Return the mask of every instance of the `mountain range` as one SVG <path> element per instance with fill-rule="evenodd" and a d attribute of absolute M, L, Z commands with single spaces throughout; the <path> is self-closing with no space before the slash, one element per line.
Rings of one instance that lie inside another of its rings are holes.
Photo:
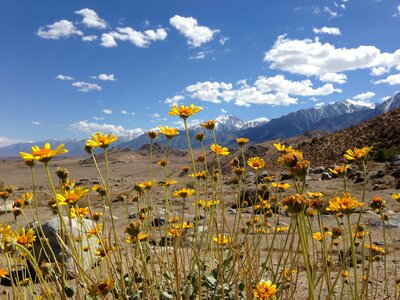
<path fill-rule="evenodd" d="M 364 102 L 349 100 L 344 100 L 316 108 L 303 109 L 275 119 L 260 118 L 252 121 L 246 122 L 235 116 L 227 115 L 223 115 L 216 118 L 216 125 L 215 130 L 217 137 L 218 143 L 225 146 L 234 147 L 236 137 L 248 137 L 250 141 L 258 143 L 274 139 L 286 139 L 303 133 L 307 131 L 318 130 L 322 130 L 328 132 L 335 132 L 341 129 L 352 126 L 400 107 L 400 92 L 381 103 L 376 105 Z M 121 149 L 126 148 L 137 150 L 142 146 L 149 143 L 149 139 L 146 134 L 141 134 L 137 136 L 121 137 L 113 146 Z M 33 143 L 18 143 L 0 148 L 0 156 L 4 157 L 9 156 L 17 156 L 20 151 L 28 151 L 34 145 L 41 145 L 45 142 L 37 142 Z M 83 149 L 85 143 L 85 139 L 81 140 L 48 141 L 54 144 L 64 143 L 70 154 L 75 155 L 80 155 L 84 154 Z M 189 128 L 189 132 L 192 146 L 196 148 L 201 146 L 194 138 L 195 134 L 201 132 L 206 133 L 203 142 L 206 147 L 213 142 L 213 138 L 209 132 L 198 125 Z M 171 146 L 174 148 L 187 149 L 186 133 L 182 129 L 179 135 L 175 136 L 172 141 Z M 167 143 L 166 138 L 160 135 L 158 142 L 165 144 Z"/>

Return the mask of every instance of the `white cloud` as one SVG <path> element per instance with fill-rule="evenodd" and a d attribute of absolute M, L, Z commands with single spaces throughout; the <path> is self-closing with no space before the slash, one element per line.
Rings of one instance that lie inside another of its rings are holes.
<path fill-rule="evenodd" d="M 390 70 L 390 69 L 380 66 L 382 67 L 375 67 L 371 69 L 371 71 L 370 75 L 375 76 L 380 76 L 384 74 L 389 72 Z"/>
<path fill-rule="evenodd" d="M 115 74 L 110 74 L 108 75 L 104 73 L 100 74 L 97 77 L 97 79 L 104 81 L 115 81 L 116 79 L 114 75 Z"/>
<path fill-rule="evenodd" d="M 286 35 L 280 35 L 271 49 L 265 53 L 264 61 L 270 63 L 271 68 L 284 70 L 292 73 L 306 75 L 306 76 L 321 75 L 328 73 L 335 73 L 352 70 L 378 67 L 383 66 L 389 69 L 400 65 L 400 49 L 392 53 L 382 53 L 379 49 L 374 46 L 360 46 L 357 48 L 338 48 L 328 43 L 323 44 L 317 40 L 314 41 L 309 39 L 299 40 L 286 38 Z"/>
<path fill-rule="evenodd" d="M 223 108 L 222 107 L 220 111 L 222 112 L 220 113 L 226 114 L 228 112 Z"/>
<path fill-rule="evenodd" d="M 384 79 L 380 80 L 374 82 L 374 84 L 387 83 L 390 85 L 396 85 L 400 84 L 400 73 L 398 74 L 391 75 Z"/>
<path fill-rule="evenodd" d="M 0 147 L 3 147 L 8 146 L 13 144 L 25 142 L 26 141 L 23 141 L 18 139 L 10 138 L 2 136 L 0 136 Z"/>
<path fill-rule="evenodd" d="M 105 29 L 107 27 L 107 23 L 104 20 L 100 18 L 94 10 L 87 8 L 85 8 L 78 11 L 75 11 L 76 14 L 83 16 L 83 18 L 82 23 L 88 27 L 91 28 Z"/>
<path fill-rule="evenodd" d="M 332 87 L 334 86 L 330 83 L 324 84 L 323 86 L 315 88 L 310 80 L 296 81 L 287 80 L 283 75 L 278 75 L 273 77 L 268 77 L 260 76 L 252 85 L 248 84 L 246 80 L 239 80 L 234 88 L 232 83 L 218 82 L 199 82 L 188 86 L 185 90 L 192 98 L 207 102 L 217 103 L 228 102 L 232 102 L 237 105 L 242 106 L 249 106 L 253 104 L 282 105 L 297 104 L 297 98 L 290 96 L 301 96 L 308 97 L 329 95 L 335 92 L 339 93 L 343 90 Z"/>
<path fill-rule="evenodd" d="M 67 20 L 60 20 L 50 25 L 46 25 L 46 28 L 42 27 L 38 28 L 37 35 L 42 38 L 46 39 L 50 39 L 57 40 L 63 37 L 67 38 L 68 37 L 74 35 L 78 35 L 82 37 L 83 33 L 75 27 L 73 23 Z"/>
<path fill-rule="evenodd" d="M 278 75 L 273 77 L 259 77 L 254 84 L 257 89 L 264 93 L 273 91 L 276 92 L 280 92 L 286 94 L 302 96 L 325 96 L 337 92 L 339 93 L 343 90 L 339 89 L 335 89 L 331 83 L 328 83 L 319 88 L 313 89 L 313 85 L 310 80 L 296 81 L 292 81 L 288 80 L 282 75 Z"/>
<path fill-rule="evenodd" d="M 230 39 L 230 37 L 226 37 L 222 36 L 219 40 L 219 42 L 222 46 L 223 45 Z"/>
<path fill-rule="evenodd" d="M 160 40 L 162 41 L 166 39 L 167 35 L 167 31 L 163 28 L 159 28 L 155 30 L 147 30 L 143 32 L 138 31 L 130 27 L 117 27 L 116 30 L 111 32 L 102 34 L 102 41 L 101 45 L 104 47 L 113 47 L 117 46 L 116 40 L 124 41 L 128 41 L 138 47 L 144 48 L 149 46 L 150 43 L 156 41 Z"/>
<path fill-rule="evenodd" d="M 232 88 L 232 83 L 216 82 L 212 82 L 208 81 L 206 82 L 197 82 L 196 84 L 190 85 L 186 87 L 186 91 L 190 93 L 193 98 L 197 98 L 203 101 L 215 103 L 219 103 L 223 100 L 224 101 L 229 101 L 233 99 L 234 95 L 229 92 Z"/>
<path fill-rule="evenodd" d="M 120 111 L 121 114 L 128 115 L 129 113 L 125 110 Z"/>
<path fill-rule="evenodd" d="M 97 121 L 104 120 L 104 118 L 100 116 L 93 116 L 93 119 Z"/>
<path fill-rule="evenodd" d="M 327 27 L 325 26 L 319 29 L 317 28 L 313 28 L 313 32 L 316 34 L 322 34 L 337 35 L 341 35 L 340 29 L 335 27 Z"/>
<path fill-rule="evenodd" d="M 188 44 L 194 47 L 199 47 L 203 44 L 211 41 L 216 33 L 220 32 L 220 29 L 211 29 L 205 26 L 200 26 L 195 18 L 191 17 L 183 17 L 178 15 L 174 15 L 176 16 L 170 18 L 170 24 L 181 33 L 188 39 Z"/>
<path fill-rule="evenodd" d="M 150 115 L 152 116 L 150 117 L 154 118 L 158 118 L 161 116 L 157 113 L 154 113 Z"/>
<path fill-rule="evenodd" d="M 116 47 L 118 45 L 115 40 L 113 36 L 112 35 L 107 33 L 103 33 L 101 39 L 101 46 L 108 48 L 112 47 Z"/>
<path fill-rule="evenodd" d="M 345 74 L 337 73 L 327 73 L 319 76 L 319 80 L 323 82 L 329 82 L 341 84 L 345 83 L 347 81 L 347 77 Z"/>
<path fill-rule="evenodd" d="M 84 92 L 88 92 L 94 90 L 100 91 L 102 88 L 102 87 L 98 85 L 93 83 L 89 83 L 81 81 L 77 82 L 72 83 L 72 86 L 79 88 L 78 89 L 78 91 Z"/>
<path fill-rule="evenodd" d="M 112 114 L 112 110 L 110 109 L 104 109 L 101 111 L 105 114 L 109 114 L 108 115 Z"/>
<path fill-rule="evenodd" d="M 201 51 L 197 52 L 194 56 L 189 57 L 189 60 L 200 60 L 205 58 L 206 52 L 207 51 Z"/>
<path fill-rule="evenodd" d="M 184 99 L 184 96 L 180 95 L 176 95 L 171 98 L 167 98 L 164 103 L 171 105 L 170 106 L 176 105 L 180 104 L 178 103 Z"/>
<path fill-rule="evenodd" d="M 126 129 L 122 126 L 120 125 L 106 124 L 100 124 L 86 121 L 80 121 L 76 123 L 71 124 L 70 127 L 71 130 L 79 131 L 87 133 L 91 133 L 99 131 L 100 132 L 104 132 L 113 133 L 117 135 L 128 135 L 132 137 L 138 136 L 144 132 L 141 128 L 130 129 Z"/>
<path fill-rule="evenodd" d="M 87 36 L 83 36 L 82 39 L 82 40 L 86 42 L 90 42 L 94 41 L 98 39 L 98 36 L 96 35 L 91 35 Z"/>
<path fill-rule="evenodd" d="M 31 124 L 34 125 L 38 125 L 36 126 L 41 125 L 41 122 L 37 121 L 36 121 L 32 121 Z"/>
<path fill-rule="evenodd" d="M 362 93 L 357 95 L 352 98 L 356 100 L 364 101 L 368 100 L 374 97 L 375 95 L 375 93 L 369 91 L 369 92 Z"/>
<path fill-rule="evenodd" d="M 341 16 L 337 13 L 339 12 L 334 11 L 330 8 L 326 6 L 325 6 L 323 10 L 324 12 L 328 13 L 328 14 L 330 17 L 330 19 L 335 18 Z"/>
<path fill-rule="evenodd" d="M 315 107 L 318 108 L 320 108 L 326 104 L 323 102 L 317 102 L 319 103 L 315 103 Z"/>
<path fill-rule="evenodd" d="M 74 77 L 66 75 L 60 74 L 58 75 L 54 78 L 61 80 L 67 80 L 69 81 L 74 80 Z"/>

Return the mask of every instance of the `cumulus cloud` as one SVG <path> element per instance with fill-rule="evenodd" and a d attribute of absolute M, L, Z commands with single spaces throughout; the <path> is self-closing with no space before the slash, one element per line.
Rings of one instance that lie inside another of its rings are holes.
<path fill-rule="evenodd" d="M 109 114 L 108 115 L 112 114 L 112 110 L 110 109 L 104 109 L 101 111 L 105 114 Z"/>
<path fill-rule="evenodd" d="M 94 41 L 98 39 L 98 36 L 96 35 L 91 35 L 87 36 L 83 36 L 82 39 L 82 40 L 86 42 L 90 42 Z"/>
<path fill-rule="evenodd" d="M 104 120 L 104 118 L 100 116 L 93 116 L 93 119 L 97 121 Z"/>
<path fill-rule="evenodd" d="M 104 81 L 116 81 L 115 75 L 113 74 L 107 74 L 103 73 L 96 76 L 92 76 L 93 79 L 98 79 Z"/>
<path fill-rule="evenodd" d="M 398 74 L 391 75 L 384 79 L 379 80 L 374 82 L 374 84 L 377 84 L 386 83 L 390 85 L 396 85 L 400 84 L 400 73 Z"/>
<path fill-rule="evenodd" d="M 61 80 L 65 80 L 70 81 L 74 80 L 74 77 L 66 75 L 60 74 L 58 75 L 54 78 Z"/>
<path fill-rule="evenodd" d="M 164 103 L 169 104 L 171 106 L 176 105 L 180 104 L 178 103 L 184 99 L 184 96 L 180 95 L 176 95 L 170 98 L 167 98 Z"/>
<path fill-rule="evenodd" d="M 335 27 L 328 27 L 324 26 L 324 27 L 317 29 L 319 28 L 313 28 L 313 32 L 316 34 L 320 34 L 337 35 L 341 35 L 340 29 Z"/>
<path fill-rule="evenodd" d="M 360 46 L 357 48 L 338 48 L 328 43 L 323 44 L 317 40 L 314 41 L 309 39 L 299 40 L 286 38 L 286 35 L 280 35 L 276 41 L 273 47 L 265 53 L 264 61 L 270 63 L 271 68 L 278 69 L 294 73 L 308 76 L 317 75 L 323 75 L 329 73 L 337 73 L 345 71 L 369 68 L 381 67 L 392 68 L 400 65 L 400 49 L 392 53 L 382 53 L 379 49 L 374 46 Z"/>
<path fill-rule="evenodd" d="M 118 45 L 116 41 L 118 40 L 123 41 L 128 41 L 138 47 L 145 48 L 149 46 L 151 42 L 158 41 L 162 41 L 166 39 L 167 35 L 167 31 L 163 28 L 159 28 L 155 30 L 147 30 L 143 32 L 134 29 L 130 27 L 117 27 L 116 30 L 111 32 L 102 34 L 102 41 L 101 45 L 104 47 L 114 47 Z"/>
<path fill-rule="evenodd" d="M 323 82 L 329 82 L 341 84 L 345 83 L 347 81 L 347 77 L 345 74 L 337 73 L 327 73 L 319 76 L 319 80 Z"/>
<path fill-rule="evenodd" d="M 308 97 L 329 95 L 336 92 L 341 93 L 341 89 L 334 88 L 332 84 L 328 83 L 320 87 L 314 88 L 311 80 L 293 81 L 287 79 L 282 75 L 278 75 L 273 77 L 268 77 L 260 76 L 253 84 L 249 84 L 246 80 L 239 80 L 234 87 L 232 83 L 220 82 L 199 82 L 188 86 L 185 90 L 191 97 L 202 101 L 215 103 L 230 102 L 240 106 L 249 106 L 253 104 L 282 105 L 287 105 L 296 104 L 298 100 L 291 96 L 301 96 Z"/>
<path fill-rule="evenodd" d="M 321 87 L 314 89 L 311 80 L 296 81 L 292 81 L 288 80 L 282 75 L 278 75 L 273 77 L 264 77 L 262 76 L 257 79 L 254 85 L 257 89 L 264 93 L 273 91 L 276 92 L 281 92 L 287 94 L 299 96 L 324 96 L 329 95 L 335 92 L 339 93 L 343 90 L 339 89 L 335 89 L 331 83 L 327 83 Z"/>
<path fill-rule="evenodd" d="M 88 27 L 91 28 L 105 29 L 107 27 L 107 23 L 104 20 L 100 18 L 94 10 L 87 8 L 85 8 L 74 12 L 77 14 L 83 16 L 83 18 L 82 23 Z"/>
<path fill-rule="evenodd" d="M 101 39 L 101 46 L 105 47 L 106 48 L 116 47 L 118 45 L 114 38 L 111 34 L 105 33 L 103 33 Z"/>
<path fill-rule="evenodd" d="M 357 95 L 352 98 L 356 100 L 364 101 L 368 100 L 374 97 L 375 95 L 375 93 L 369 91 L 369 92 L 362 93 Z"/>
<path fill-rule="evenodd" d="M 70 129 L 76 131 L 80 131 L 85 133 L 102 132 L 113 133 L 117 135 L 124 135 L 124 136 L 128 135 L 132 137 L 138 136 L 144 132 L 141 128 L 130 129 L 126 129 L 122 126 L 120 125 L 108 124 L 102 124 L 91 122 L 84 120 L 70 125 Z"/>
<path fill-rule="evenodd" d="M 100 91 L 102 88 L 102 87 L 98 85 L 93 83 L 89 83 L 81 81 L 77 82 L 72 83 L 72 86 L 77 87 L 79 92 L 88 92 L 94 90 Z"/>
<path fill-rule="evenodd" d="M 203 44 L 208 42 L 212 40 L 215 34 L 219 33 L 221 31 L 218 29 L 211 29 L 205 26 L 200 26 L 195 18 L 191 17 L 184 17 L 177 15 L 174 16 L 169 19 L 171 25 L 187 38 L 188 44 L 194 47 L 199 47 Z"/>
<path fill-rule="evenodd" d="M 18 139 L 10 138 L 2 136 L 0 136 L 0 147 L 3 147 L 18 143 L 24 142 L 26 142 Z"/>
<path fill-rule="evenodd" d="M 391 70 L 385 67 L 375 67 L 371 69 L 371 71 L 370 75 L 375 76 L 380 76 L 384 74 L 389 72 Z"/>
<path fill-rule="evenodd" d="M 60 20 L 50 25 L 46 25 L 46 27 L 40 27 L 37 32 L 38 36 L 44 39 L 50 39 L 57 40 L 61 38 L 66 38 L 73 35 L 78 35 L 82 37 L 83 33 L 75 27 L 73 23 L 67 20 Z"/>

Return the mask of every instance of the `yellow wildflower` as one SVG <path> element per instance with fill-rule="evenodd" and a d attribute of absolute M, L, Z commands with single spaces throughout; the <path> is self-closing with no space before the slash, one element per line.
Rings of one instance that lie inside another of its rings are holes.
<path fill-rule="evenodd" d="M 312 192 L 308 191 L 307 193 L 309 196 L 310 197 L 315 198 L 319 198 L 324 196 L 322 192 Z"/>
<path fill-rule="evenodd" d="M 15 242 L 23 246 L 28 248 L 32 247 L 33 243 L 36 239 L 35 233 L 33 229 L 29 228 L 27 232 L 26 232 L 25 228 L 22 228 L 20 233 L 17 231 L 16 230 L 13 234 L 13 238 Z"/>
<path fill-rule="evenodd" d="M 386 253 L 384 249 L 381 247 L 369 244 L 364 244 L 364 246 L 365 248 L 370 250 L 371 255 L 375 256 L 376 255 L 384 255 Z"/>
<path fill-rule="evenodd" d="M 31 148 L 31 153 L 19 152 L 20 155 L 26 162 L 27 160 L 32 161 L 40 161 L 46 163 L 52 159 L 55 156 L 68 152 L 68 150 L 64 148 L 64 144 L 62 144 L 56 147 L 56 149 L 52 150 L 50 144 L 51 143 L 46 143 L 42 149 L 37 146 L 35 146 Z"/>
<path fill-rule="evenodd" d="M 6 278 L 7 274 L 8 276 L 8 271 L 5 269 L 0 268 L 0 277 L 2 278 Z"/>
<path fill-rule="evenodd" d="M 346 175 L 348 168 L 349 170 L 349 165 L 339 165 L 341 166 L 337 166 L 333 169 L 329 168 L 328 170 L 333 174 L 339 177 L 342 177 Z"/>
<path fill-rule="evenodd" d="M 230 237 L 228 237 L 222 234 L 218 234 L 218 236 L 213 236 L 214 243 L 215 241 L 217 244 L 224 245 L 230 244 L 232 242 L 232 238 Z"/>
<path fill-rule="evenodd" d="M 211 151 L 212 151 L 217 154 L 220 155 L 228 155 L 229 153 L 228 149 L 225 147 L 219 146 L 221 145 L 215 144 L 213 143 L 210 147 Z"/>
<path fill-rule="evenodd" d="M 393 199 L 394 200 L 398 202 L 400 202 L 400 193 L 398 194 L 393 194 L 391 195 Z"/>
<path fill-rule="evenodd" d="M 265 163 L 264 159 L 261 158 L 257 156 L 256 157 L 252 157 L 248 159 L 247 164 L 252 168 L 256 170 L 257 170 L 261 169 L 265 167 Z"/>
<path fill-rule="evenodd" d="M 162 134 L 163 134 L 167 137 L 165 138 L 171 139 L 175 136 L 179 134 L 179 132 L 177 128 L 169 128 L 168 126 L 162 127 L 164 126 L 159 126 L 159 128 Z"/>
<path fill-rule="evenodd" d="M 184 188 L 182 189 L 181 189 L 174 191 L 172 196 L 175 198 L 184 198 L 184 199 L 191 196 L 196 191 L 193 189 L 188 189 Z"/>
<path fill-rule="evenodd" d="M 175 104 L 169 113 L 169 115 L 173 116 L 176 115 L 183 119 L 187 119 L 189 117 L 202 110 L 202 107 L 191 104 L 190 106 L 186 106 L 182 105 L 178 108 L 177 104 L 176 106 Z"/>
<path fill-rule="evenodd" d="M 290 188 L 290 185 L 288 183 L 278 182 L 273 182 L 272 185 L 274 187 L 277 189 L 282 191 Z"/>
<path fill-rule="evenodd" d="M 199 125 L 204 128 L 209 130 L 213 130 L 215 128 L 216 122 L 215 120 L 209 120 L 204 123 L 203 123 Z"/>
<path fill-rule="evenodd" d="M 329 206 L 325 209 L 328 211 L 332 212 L 345 214 L 349 214 L 353 213 L 356 208 L 364 205 L 363 204 L 363 203 L 357 201 L 356 197 L 351 197 L 349 193 L 345 193 L 342 197 L 336 197 L 332 198 L 329 202 Z"/>
<path fill-rule="evenodd" d="M 175 238 L 178 237 L 179 237 L 183 234 L 182 233 L 181 229 L 174 228 L 170 228 L 172 229 L 169 229 L 168 234 L 169 235 Z"/>
<path fill-rule="evenodd" d="M 276 298 L 277 290 L 277 286 L 270 281 L 261 280 L 256 286 L 253 290 L 253 294 L 255 298 L 263 300 L 275 299 Z"/>
<path fill-rule="evenodd" d="M 292 146 L 287 146 L 283 144 L 278 143 L 274 143 L 274 147 L 277 149 L 279 153 L 283 154 L 287 154 L 293 151 L 293 150 Z"/>
<path fill-rule="evenodd" d="M 118 140 L 118 137 L 110 133 L 104 135 L 99 132 L 95 133 L 97 134 L 92 134 L 92 139 L 88 139 L 86 142 L 86 146 L 91 148 L 94 149 L 98 148 L 99 147 L 105 149 L 112 143 Z"/>
<path fill-rule="evenodd" d="M 372 149 L 374 147 L 370 146 L 372 147 L 366 147 L 359 149 L 361 148 L 348 149 L 344 155 L 344 158 L 351 161 L 361 161 L 365 160 L 368 154 Z"/>

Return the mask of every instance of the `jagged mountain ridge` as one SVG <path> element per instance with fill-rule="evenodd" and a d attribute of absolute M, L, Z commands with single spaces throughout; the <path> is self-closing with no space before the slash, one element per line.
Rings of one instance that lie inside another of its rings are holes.
<path fill-rule="evenodd" d="M 394 109 L 400 107 L 400 93 L 398 93 L 375 107 L 350 100 L 345 100 L 334 103 L 318 108 L 303 109 L 278 118 L 270 120 L 262 118 L 246 122 L 234 116 L 226 115 L 222 115 L 216 119 L 217 123 L 215 129 L 219 144 L 229 146 L 234 146 L 236 137 L 246 137 L 255 142 L 263 142 L 269 140 L 280 138 L 284 139 L 298 135 L 307 131 L 318 130 L 323 130 L 329 132 L 334 132 L 347 127 L 352 126 L 366 120 L 377 116 Z M 119 148 L 127 148 L 135 150 L 139 149 L 143 145 L 149 143 L 149 139 L 146 134 L 141 134 L 134 138 L 122 136 L 113 146 Z M 28 151 L 32 145 L 41 145 L 45 142 L 38 142 L 34 143 L 20 143 L 0 148 L 0 156 L 17 156 L 20 151 Z M 52 141 L 52 144 L 56 144 L 65 143 L 65 147 L 69 150 L 70 155 L 80 155 L 84 154 L 83 149 L 85 143 L 85 139 L 80 140 Z M 189 132 L 192 146 L 196 148 L 201 146 L 194 138 L 195 134 L 199 132 L 205 132 L 204 144 L 208 146 L 214 141 L 209 131 L 197 125 L 189 128 Z M 187 145 L 185 130 L 181 130 L 179 135 L 172 140 L 171 145 L 173 148 L 186 149 Z M 167 139 L 161 135 L 157 141 L 166 145 Z"/>

